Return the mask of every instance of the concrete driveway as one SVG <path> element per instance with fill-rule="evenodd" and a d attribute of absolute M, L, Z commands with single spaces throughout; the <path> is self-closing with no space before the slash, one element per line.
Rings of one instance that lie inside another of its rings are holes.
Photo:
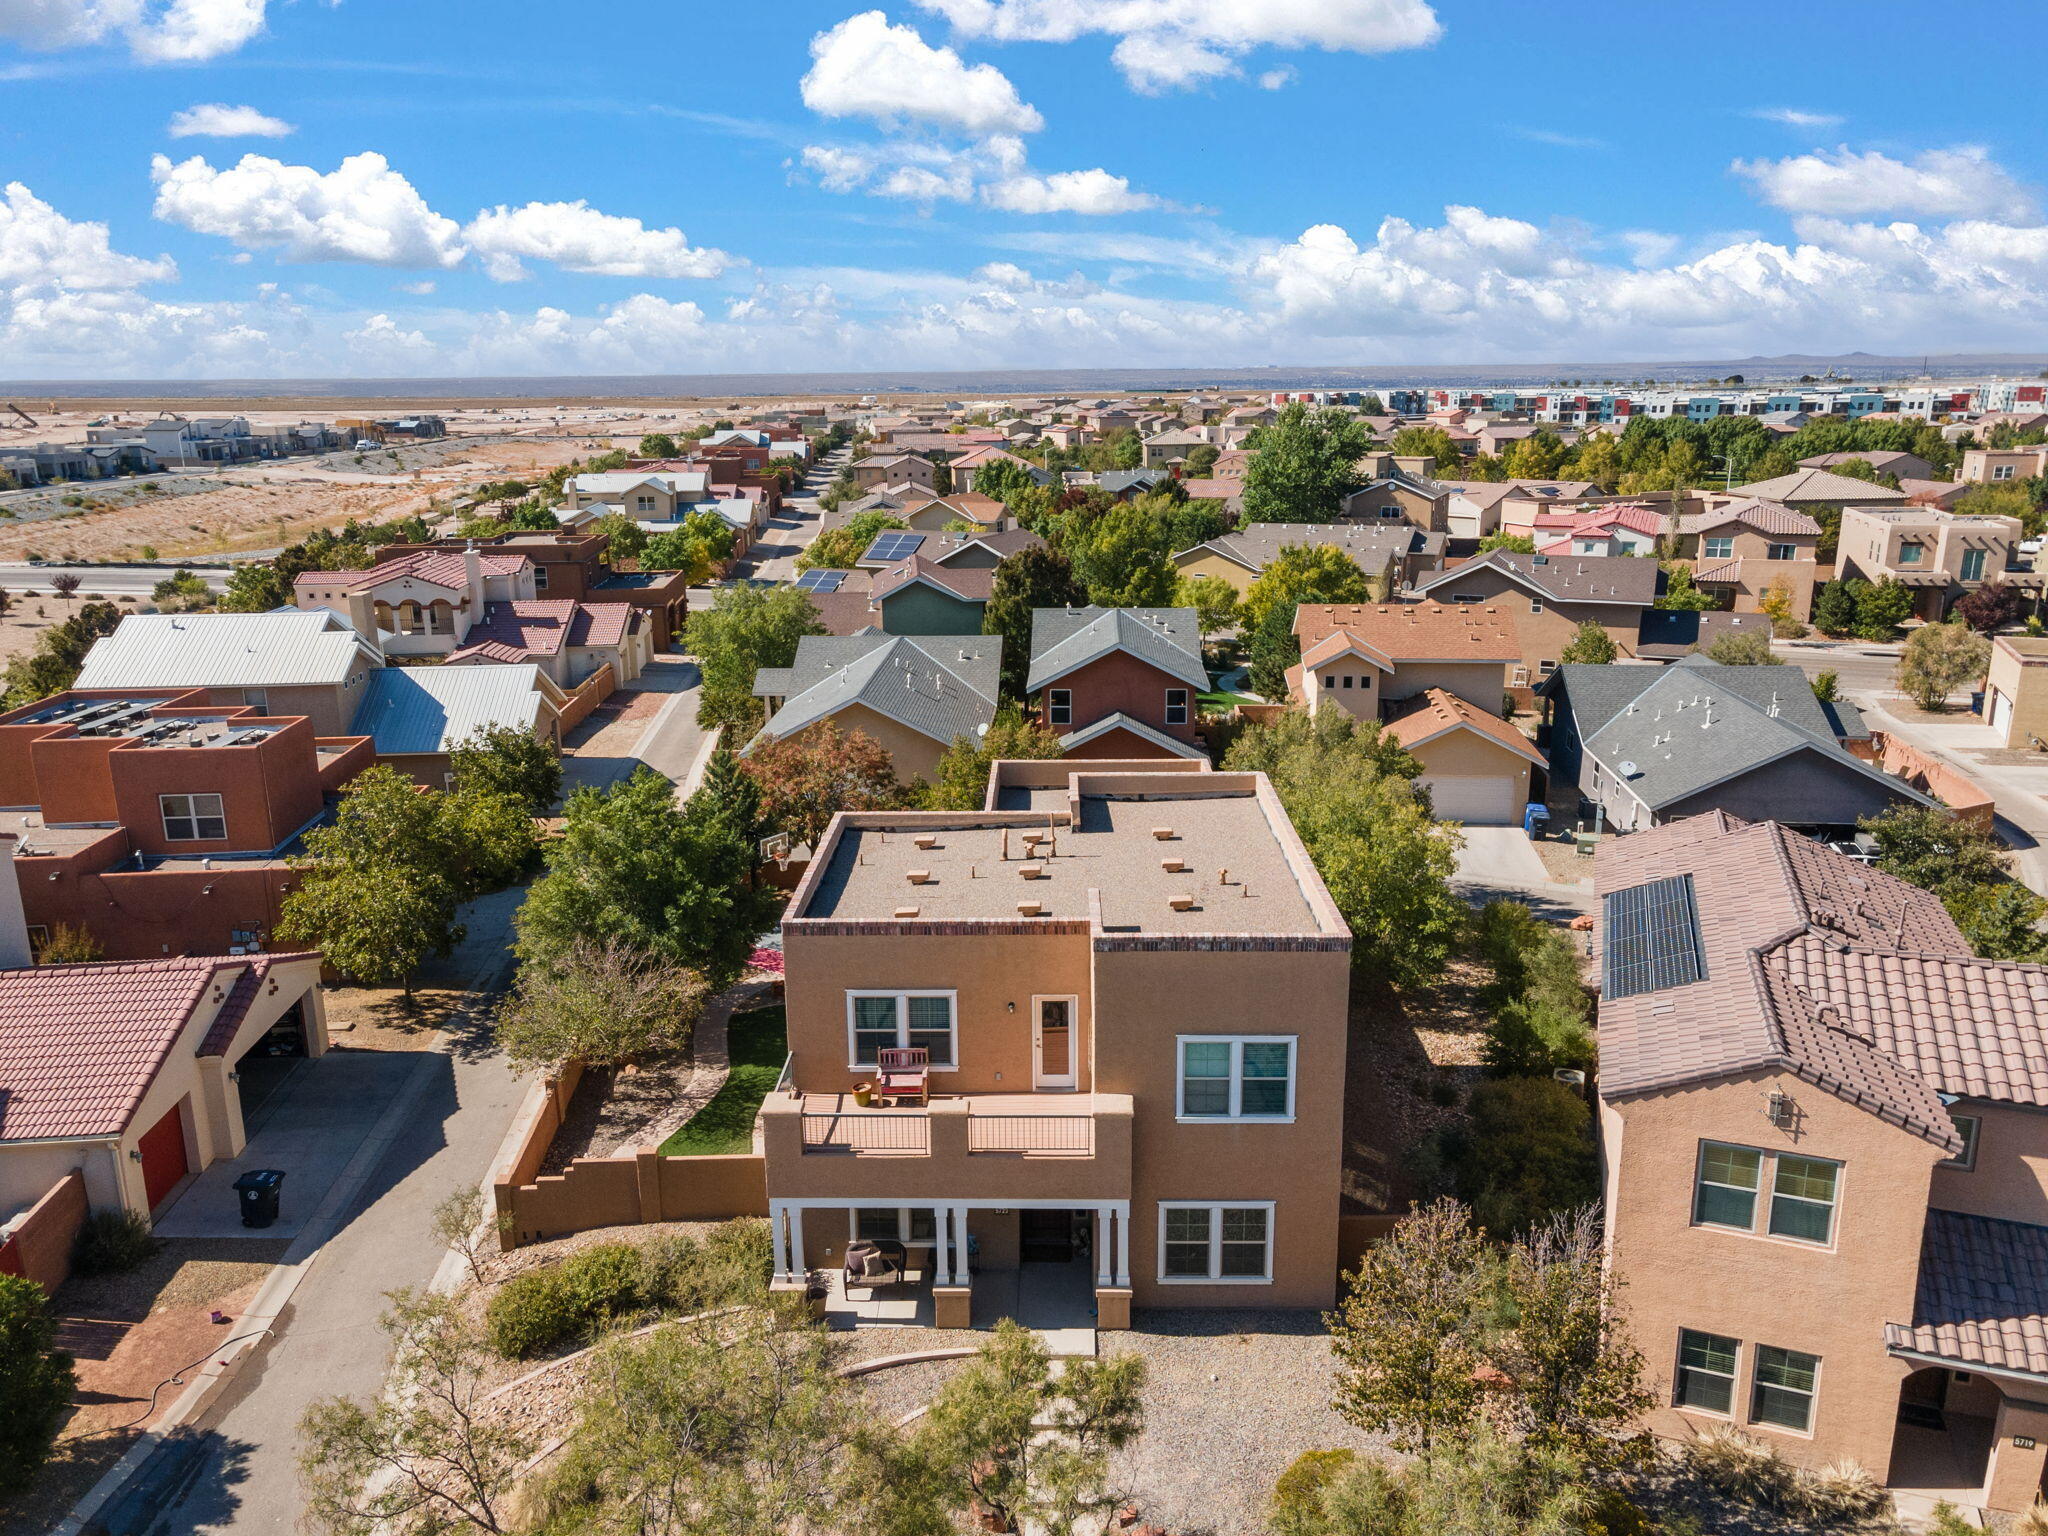
<path fill-rule="evenodd" d="M 1547 916 L 1569 916 L 1591 908 L 1591 891 L 1553 880 L 1530 840 L 1519 827 L 1467 826 L 1452 884 L 1465 899 L 1478 905 L 1497 897 L 1510 897 L 1527 902 Z"/>
<path fill-rule="evenodd" d="M 246 1238 L 233 1181 L 248 1170 L 270 1168 L 285 1170 L 278 1221 L 262 1233 L 267 1238 L 295 1238 L 379 1123 L 380 1116 L 430 1054 L 445 1068 L 447 1058 L 435 1052 L 333 1051 L 321 1058 L 301 1061 L 291 1075 L 264 1100 L 241 1156 L 213 1163 L 153 1223 L 158 1236 L 168 1238 Z"/>

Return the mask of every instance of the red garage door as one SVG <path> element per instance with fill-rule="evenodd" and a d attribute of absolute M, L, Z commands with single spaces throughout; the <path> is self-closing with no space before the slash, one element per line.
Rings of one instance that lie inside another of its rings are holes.
<path fill-rule="evenodd" d="M 189 1170 L 179 1107 L 174 1105 L 139 1141 L 147 1203 L 153 1213 Z"/>

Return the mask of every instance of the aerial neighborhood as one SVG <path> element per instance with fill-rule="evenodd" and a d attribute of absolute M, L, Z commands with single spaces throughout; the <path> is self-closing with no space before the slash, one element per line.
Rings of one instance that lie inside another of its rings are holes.
<path fill-rule="evenodd" d="M 246 1456 L 250 1516 L 287 1507 L 316 1532 L 1105 1531 L 1230 1536 L 2048 1530 L 2048 564 L 2048 385 L 2028 382 L 1828 379 L 847 396 L 435 405 L 323 421 L 17 407 L 0 463 L 37 543 L 0 603 L 0 1493 L 14 1530 L 226 1529 Z M 241 496 L 251 534 L 231 551 L 67 543 L 168 499 Z M 263 480 L 287 459 L 332 470 L 319 513 L 271 513 Z"/>

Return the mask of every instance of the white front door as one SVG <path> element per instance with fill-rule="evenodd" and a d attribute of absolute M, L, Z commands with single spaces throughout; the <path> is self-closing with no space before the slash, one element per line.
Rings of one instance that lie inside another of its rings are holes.
<path fill-rule="evenodd" d="M 1073 1089 L 1076 1085 L 1075 1052 L 1075 1019 L 1077 999 L 1072 997 L 1036 997 L 1034 1001 L 1034 1030 L 1033 1049 L 1034 1087 L 1041 1089 Z"/>

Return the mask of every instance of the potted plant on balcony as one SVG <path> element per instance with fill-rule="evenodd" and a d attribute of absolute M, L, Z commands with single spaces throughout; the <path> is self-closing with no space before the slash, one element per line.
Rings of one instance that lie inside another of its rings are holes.
<path fill-rule="evenodd" d="M 871 1081 L 864 1081 L 855 1085 L 853 1092 L 856 1104 L 862 1107 L 871 1107 L 873 1100 L 874 1086 Z"/>

